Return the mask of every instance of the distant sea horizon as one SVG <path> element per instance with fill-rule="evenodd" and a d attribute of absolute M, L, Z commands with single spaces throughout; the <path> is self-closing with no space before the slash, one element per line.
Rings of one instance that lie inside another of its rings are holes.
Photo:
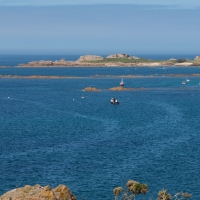
<path fill-rule="evenodd" d="M 39 54 L 41 55 L 33 54 L 28 54 L 24 55 L 20 54 L 16 55 L 12 54 L 0 54 L 0 66 L 10 66 L 12 67 L 17 66 L 20 64 L 25 64 L 32 61 L 47 60 L 55 61 L 56 60 L 64 59 L 67 61 L 75 61 L 81 56 L 86 55 L 88 54 L 75 54 L 71 55 L 67 54 L 43 54 L 45 55 Z M 172 58 L 178 59 L 183 58 L 191 60 L 193 60 L 197 54 L 128 54 L 132 56 L 136 56 L 140 58 L 144 58 L 154 60 L 168 60 Z M 105 58 L 106 57 L 111 54 L 93 54 L 95 55 L 99 55 Z"/>

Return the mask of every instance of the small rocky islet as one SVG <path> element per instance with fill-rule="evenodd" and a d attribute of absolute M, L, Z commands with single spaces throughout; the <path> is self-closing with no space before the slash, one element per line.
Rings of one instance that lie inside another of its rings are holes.
<path fill-rule="evenodd" d="M 128 88 L 120 86 L 116 87 L 109 88 L 109 90 L 114 91 L 123 91 L 138 90 L 145 90 L 145 88 L 141 87 L 143 88 Z M 98 92 L 102 90 L 94 87 L 89 87 L 91 86 L 84 88 L 83 91 Z"/>

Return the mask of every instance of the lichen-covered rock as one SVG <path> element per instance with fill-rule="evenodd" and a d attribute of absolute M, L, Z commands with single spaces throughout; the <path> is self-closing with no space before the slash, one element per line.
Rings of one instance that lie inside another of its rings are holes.
<path fill-rule="evenodd" d="M 77 60 L 78 62 L 91 61 L 103 60 L 103 57 L 95 55 L 86 55 L 84 56 L 79 56 L 81 57 Z"/>
<path fill-rule="evenodd" d="M 39 185 L 32 186 L 28 185 L 25 186 L 21 188 L 14 189 L 0 196 L 0 200 L 76 200 L 76 198 L 71 192 L 68 187 L 64 185 L 60 185 L 57 187 L 53 189 L 50 188 L 50 186 L 47 186 L 43 187 Z"/>

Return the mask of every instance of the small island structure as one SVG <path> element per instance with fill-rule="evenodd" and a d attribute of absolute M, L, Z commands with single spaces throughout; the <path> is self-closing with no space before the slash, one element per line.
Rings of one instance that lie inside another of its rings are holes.
<path fill-rule="evenodd" d="M 174 59 L 174 58 L 167 60 L 153 60 L 144 58 L 140 58 L 135 56 L 131 56 L 127 54 L 113 54 L 104 58 L 100 56 L 96 55 L 90 55 L 80 56 L 78 60 L 76 61 L 67 61 L 63 59 L 54 61 L 49 60 L 45 61 L 46 60 L 34 61 L 29 62 L 26 64 L 19 64 L 18 67 L 57 67 L 55 66 L 64 67 L 122 67 L 124 66 L 129 67 L 133 66 L 142 67 L 147 67 L 168 66 L 176 66 L 181 67 L 196 66 L 200 66 L 200 56 L 195 56 L 194 60 L 184 59 Z"/>

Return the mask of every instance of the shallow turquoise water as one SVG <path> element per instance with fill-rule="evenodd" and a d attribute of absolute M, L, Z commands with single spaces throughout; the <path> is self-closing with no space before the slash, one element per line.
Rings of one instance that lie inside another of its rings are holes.
<path fill-rule="evenodd" d="M 200 143 L 199 131 L 200 105 L 200 92 L 199 77 L 189 77 L 191 81 L 185 85 L 181 85 L 181 81 L 186 77 L 162 77 L 162 69 L 143 68 L 137 73 L 148 77 L 142 78 L 124 79 L 126 87 L 145 87 L 147 90 L 127 91 L 109 91 L 108 88 L 118 86 L 121 78 L 115 77 L 107 77 L 93 78 L 94 74 L 113 74 L 117 76 L 125 73 L 132 74 L 135 68 L 81 69 L 19 69 L 11 68 L 9 72 L 2 68 L 0 74 L 13 74 L 23 75 L 22 73 L 30 75 L 36 73 L 46 75 L 65 75 L 84 76 L 83 78 L 67 79 L 0 79 L 0 170 L 0 195 L 16 186 L 21 187 L 27 184 L 31 185 L 38 184 L 54 187 L 61 183 L 66 184 L 79 199 L 113 199 L 112 189 L 117 186 L 124 186 L 130 178 L 149 185 L 149 197 L 156 199 L 158 191 L 164 187 L 172 194 L 178 191 L 183 190 L 193 194 L 193 199 L 199 199 Z M 174 73 L 189 73 L 198 73 L 199 68 L 185 68 L 181 69 L 173 68 Z M 88 86 L 100 88 L 102 92 L 86 92 L 82 89 Z M 110 104 L 110 98 L 116 96 L 121 103 L 116 106 Z M 154 74 L 152 78 L 148 76 Z"/>

